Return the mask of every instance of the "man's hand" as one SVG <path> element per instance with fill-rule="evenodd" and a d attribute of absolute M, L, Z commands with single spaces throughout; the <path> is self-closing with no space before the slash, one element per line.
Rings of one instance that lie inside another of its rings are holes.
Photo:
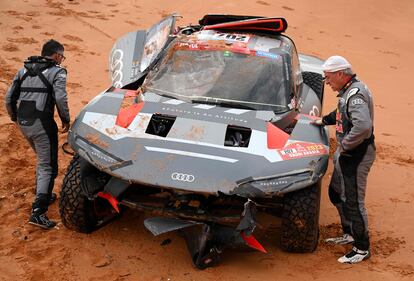
<path fill-rule="evenodd" d="M 322 120 L 323 119 L 319 119 L 315 120 L 309 123 L 316 126 L 323 126 L 325 125 Z"/>
<path fill-rule="evenodd" d="M 62 122 L 62 128 L 61 133 L 65 133 L 68 132 L 68 131 L 70 127 L 70 123 L 66 123 Z"/>

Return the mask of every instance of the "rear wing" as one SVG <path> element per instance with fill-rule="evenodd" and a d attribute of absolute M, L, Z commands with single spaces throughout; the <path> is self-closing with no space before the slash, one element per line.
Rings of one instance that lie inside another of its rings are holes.
<path fill-rule="evenodd" d="M 229 30 L 238 30 L 258 32 L 271 33 L 281 33 L 286 31 L 288 25 L 286 19 L 279 17 L 273 17 L 271 18 L 255 16 L 224 15 L 218 15 L 215 14 L 211 15 L 206 15 L 198 22 L 202 25 L 204 30 L 208 30 L 212 29 L 216 30 L 220 29 Z"/>

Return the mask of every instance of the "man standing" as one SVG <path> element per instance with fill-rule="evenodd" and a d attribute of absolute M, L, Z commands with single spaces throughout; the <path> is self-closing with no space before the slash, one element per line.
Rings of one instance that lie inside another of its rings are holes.
<path fill-rule="evenodd" d="M 36 195 L 32 205 L 32 212 L 28 223 L 47 229 L 53 228 L 56 224 L 47 217 L 48 206 L 56 200 L 56 194 L 52 193 L 58 170 L 58 138 L 57 134 L 58 130 L 54 117 L 55 104 L 62 123 L 62 134 L 69 130 L 70 119 L 66 88 L 66 69 L 60 67 L 60 63 L 65 59 L 63 45 L 53 39 L 46 42 L 42 47 L 41 56 L 31 56 L 24 63 L 24 67 L 18 71 L 6 95 L 6 107 L 11 120 L 17 124 L 26 139 L 34 150 L 37 156 L 36 181 Z"/>
<path fill-rule="evenodd" d="M 340 215 L 343 232 L 341 237 L 326 239 L 327 243 L 342 244 L 354 243 L 352 251 L 337 260 L 341 263 L 358 263 L 370 257 L 367 215 L 364 200 L 368 173 L 375 159 L 375 149 L 373 129 L 373 102 L 371 94 L 366 85 L 358 79 L 352 71 L 350 63 L 344 58 L 340 56 L 332 56 L 326 60 L 322 67 L 325 75 L 325 81 L 334 91 L 338 92 L 338 104 L 336 109 L 321 119 L 314 122 L 315 125 L 336 125 L 337 150 L 334 155 L 334 169 L 329 187 L 329 196 L 331 201 L 336 207 Z"/>

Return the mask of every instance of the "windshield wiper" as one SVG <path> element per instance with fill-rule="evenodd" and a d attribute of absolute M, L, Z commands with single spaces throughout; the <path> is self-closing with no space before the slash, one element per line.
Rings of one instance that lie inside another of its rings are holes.
<path fill-rule="evenodd" d="M 178 96 L 171 92 L 169 92 L 154 88 L 150 87 L 145 87 L 145 90 L 148 90 L 153 92 L 158 95 L 168 98 L 180 100 L 183 100 L 178 97 Z"/>
<path fill-rule="evenodd" d="M 241 109 L 256 110 L 254 107 L 249 106 L 235 102 L 224 101 L 218 100 L 191 100 L 192 103 L 205 104 L 217 105 L 223 107 L 237 108 Z"/>
<path fill-rule="evenodd" d="M 281 114 L 285 113 L 289 111 L 289 109 L 286 105 L 286 107 L 284 107 L 281 109 L 277 110 L 273 110 L 274 113 L 277 114 Z"/>

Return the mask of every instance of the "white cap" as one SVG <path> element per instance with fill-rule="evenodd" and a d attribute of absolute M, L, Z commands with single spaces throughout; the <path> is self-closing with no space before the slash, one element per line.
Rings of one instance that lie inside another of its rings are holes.
<path fill-rule="evenodd" d="M 336 55 L 329 57 L 324 63 L 322 66 L 322 70 L 326 72 L 334 72 L 345 69 L 352 68 L 351 64 L 343 57 L 341 56 Z"/>

